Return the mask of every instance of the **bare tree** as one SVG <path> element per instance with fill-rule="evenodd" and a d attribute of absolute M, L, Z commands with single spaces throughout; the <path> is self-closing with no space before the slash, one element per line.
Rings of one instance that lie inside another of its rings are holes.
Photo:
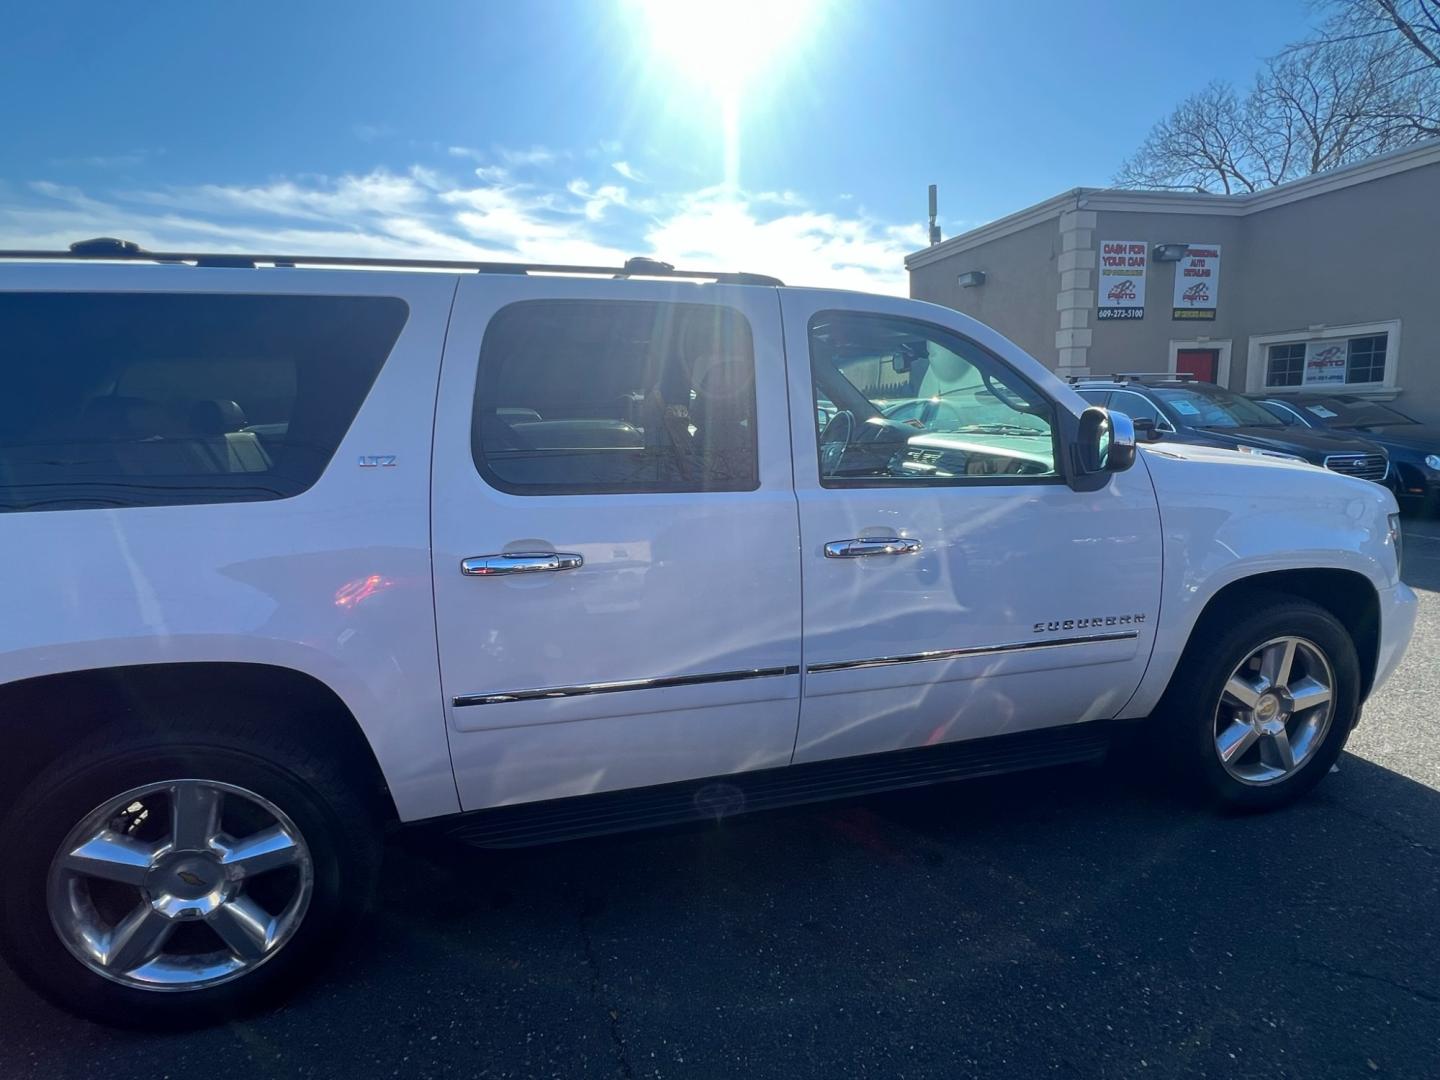
<path fill-rule="evenodd" d="M 1230 193 L 1252 191 L 1362 159 L 1440 133 L 1440 0 L 1331 0 L 1330 14 L 1317 33 L 1268 61 L 1243 99 L 1227 84 L 1213 83 L 1182 103 L 1152 131 L 1114 177 L 1117 186 Z"/>
<path fill-rule="evenodd" d="M 1223 192 L 1254 191 L 1260 186 L 1250 174 L 1254 133 L 1247 103 L 1239 100 L 1230 85 L 1216 81 L 1177 106 L 1170 116 L 1154 127 L 1136 154 L 1124 163 L 1115 181 L 1121 187 Z"/>
<path fill-rule="evenodd" d="M 1313 40 L 1294 46 L 1291 51 L 1338 49 L 1364 42 L 1388 57 L 1386 94 L 1374 114 L 1392 126 L 1401 137 L 1408 134 L 1411 139 L 1440 136 L 1440 0 L 1331 0 L 1332 13 Z"/>

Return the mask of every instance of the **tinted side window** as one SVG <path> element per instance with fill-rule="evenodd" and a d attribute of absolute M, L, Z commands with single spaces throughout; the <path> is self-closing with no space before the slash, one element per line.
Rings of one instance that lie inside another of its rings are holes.
<path fill-rule="evenodd" d="M 407 304 L 396 298 L 366 297 L 95 293 L 0 293 L 0 510 L 43 510 L 268 500 L 296 495 L 311 486 L 325 469 L 384 363 L 408 316 Z"/>
<path fill-rule="evenodd" d="M 477 467 L 492 487 L 518 494 L 752 490 L 758 486 L 753 343 L 749 324 L 737 310 L 712 305 L 668 302 L 555 300 L 519 302 L 495 314 L 482 342 L 472 424 L 472 450 Z"/>

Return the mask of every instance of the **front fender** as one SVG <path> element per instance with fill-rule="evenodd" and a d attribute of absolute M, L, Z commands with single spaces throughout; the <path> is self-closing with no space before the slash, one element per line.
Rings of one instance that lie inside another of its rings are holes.
<path fill-rule="evenodd" d="M 1163 572 L 1159 626 L 1151 661 L 1139 688 L 1122 715 L 1133 718 L 1148 714 L 1157 705 L 1206 606 L 1226 587 L 1244 579 L 1290 570 L 1334 570 L 1362 576 L 1381 596 L 1398 585 L 1398 569 L 1389 536 L 1388 514 L 1396 510 L 1393 495 L 1380 485 L 1339 475 L 1311 466 L 1240 455 L 1230 451 L 1173 445 L 1143 450 L 1157 491 L 1163 535 Z"/>

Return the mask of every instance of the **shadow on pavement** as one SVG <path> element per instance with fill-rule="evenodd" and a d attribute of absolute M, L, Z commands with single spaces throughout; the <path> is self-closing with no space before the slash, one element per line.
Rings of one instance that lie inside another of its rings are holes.
<path fill-rule="evenodd" d="M 696 827 L 498 854 L 439 848 L 417 834 L 391 844 L 381 910 L 336 964 L 285 1008 L 218 1029 L 170 1038 L 119 1034 L 71 1019 L 38 1002 L 0 970 L 0 1076 L 236 1076 L 881 1076 L 1210 1074 L 1230 1076 L 1435 1075 L 1440 1072 L 1440 941 L 1440 803 L 1436 791 L 1348 754 L 1335 774 L 1302 805 L 1268 816 L 1218 816 L 1186 805 L 1143 777 L 1144 763 L 1059 770 L 756 816 Z"/>

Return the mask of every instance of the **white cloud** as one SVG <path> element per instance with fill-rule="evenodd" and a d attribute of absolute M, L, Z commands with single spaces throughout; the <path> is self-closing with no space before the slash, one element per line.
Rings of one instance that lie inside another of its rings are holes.
<path fill-rule="evenodd" d="M 396 174 L 380 168 L 362 176 L 346 175 L 334 180 L 321 176 L 277 180 L 264 185 L 246 186 L 212 184 L 129 193 L 127 197 L 135 201 L 196 211 L 229 214 L 241 213 L 320 220 L 347 219 L 362 214 L 403 212 L 423 205 L 429 197 L 429 187 L 439 179 L 432 171 L 416 166 L 407 174 Z"/>
<path fill-rule="evenodd" d="M 527 149 L 501 148 L 497 151 L 499 157 L 508 165 L 515 167 L 551 165 L 558 161 L 561 155 L 557 152 L 543 146 L 536 145 Z"/>
<path fill-rule="evenodd" d="M 627 161 L 623 160 L 612 162 L 611 168 L 624 178 L 632 182 L 643 182 L 643 175 Z"/>
<path fill-rule="evenodd" d="M 733 270 L 747 270 L 775 275 L 790 283 L 903 294 L 908 290 L 903 255 L 924 245 L 923 231 L 918 225 L 899 227 L 797 207 L 775 216 L 765 216 L 757 210 L 757 202 L 723 189 L 708 189 L 683 198 L 675 213 L 653 225 L 646 233 L 646 243 L 670 262 Z"/>
<path fill-rule="evenodd" d="M 0 190 L 0 246 L 59 247 L 89 236 L 116 235 L 155 249 L 459 258 L 616 265 L 632 254 L 651 255 L 682 266 L 771 273 L 791 283 L 897 293 L 907 291 L 903 256 L 925 244 L 922 226 L 891 226 L 858 213 L 839 214 L 816 209 L 794 191 L 749 194 L 722 187 L 635 199 L 624 186 L 577 177 L 561 189 L 516 181 L 506 167 L 479 166 L 474 183 L 458 184 L 435 169 L 417 166 L 400 173 L 381 168 L 361 175 L 282 177 L 256 185 L 213 184 L 101 193 L 41 180 L 23 189 Z"/>
<path fill-rule="evenodd" d="M 605 214 L 606 209 L 611 206 L 624 206 L 628 204 L 628 190 L 618 185 L 603 184 L 592 188 L 590 184 L 580 178 L 572 181 L 567 185 L 567 191 L 583 200 L 583 214 L 589 221 L 600 221 Z"/>

